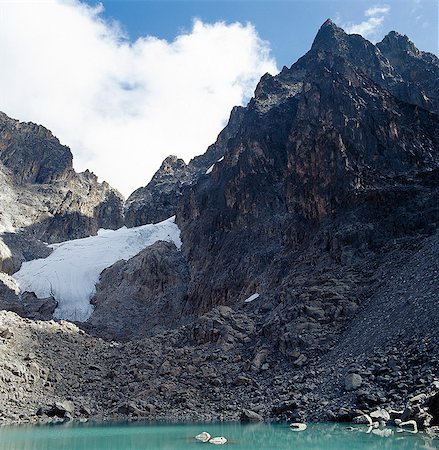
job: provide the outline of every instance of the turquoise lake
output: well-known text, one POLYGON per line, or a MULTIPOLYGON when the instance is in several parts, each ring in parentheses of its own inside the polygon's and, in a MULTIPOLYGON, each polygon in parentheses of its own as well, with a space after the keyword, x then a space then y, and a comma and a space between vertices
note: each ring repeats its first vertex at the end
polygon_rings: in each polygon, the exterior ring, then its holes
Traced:
POLYGON ((371 432, 366 434, 367 427, 360 427, 355 431, 348 431, 345 424, 310 424, 305 432, 292 432, 288 426, 260 424, 246 425, 225 423, 227 424, 147 425, 136 424, 126 425, 94 425, 64 426, 6 427, 0 428, 0 450, 124 450, 165 449, 169 450, 213 448, 227 448, 239 450, 271 449, 330 450, 391 449, 405 450, 422 449, 439 449, 439 439, 433 439, 424 434, 394 433, 390 436, 384 437, 371 432), (224 446, 214 446, 208 443, 198 442, 192 437, 203 431, 207 431, 213 436, 224 436, 230 441, 224 446))

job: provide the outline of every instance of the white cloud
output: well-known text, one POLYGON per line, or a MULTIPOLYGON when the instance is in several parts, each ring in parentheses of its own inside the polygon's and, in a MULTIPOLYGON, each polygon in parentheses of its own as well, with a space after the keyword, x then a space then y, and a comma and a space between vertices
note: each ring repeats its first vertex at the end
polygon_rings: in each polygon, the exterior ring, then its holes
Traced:
POLYGON ((390 11, 390 7, 386 5, 384 6, 375 6, 368 9, 364 13, 366 17, 372 17, 385 15, 389 13, 390 11))
POLYGON ((240 104, 249 97, 262 73, 278 71, 270 54, 268 44, 260 39, 252 25, 216 23, 207 24, 195 19, 192 29, 169 42, 148 35, 130 43, 122 34, 119 27, 102 20, 102 7, 91 8, 75 0, 49 0, 42 2, 29 1, 3 1, 0 13, 0 109, 15 118, 34 121, 47 126, 65 144, 71 146, 77 170, 89 168, 126 195, 139 186, 145 185, 167 155, 176 154, 186 159, 201 153, 216 139, 233 105, 240 104))
POLYGON ((359 23, 348 23, 342 26, 347 33, 354 34, 359 34, 367 38, 374 37, 379 30, 390 10, 390 6, 386 5, 374 5, 366 10, 364 13, 366 19, 359 23))

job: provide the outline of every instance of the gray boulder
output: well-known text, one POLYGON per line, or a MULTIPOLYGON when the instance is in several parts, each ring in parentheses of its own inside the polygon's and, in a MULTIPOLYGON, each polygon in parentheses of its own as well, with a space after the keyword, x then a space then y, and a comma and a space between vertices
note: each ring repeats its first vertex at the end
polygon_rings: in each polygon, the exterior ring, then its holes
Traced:
POLYGON ((362 379, 361 375, 355 373, 351 373, 346 376, 344 381, 345 389, 345 390, 350 391, 355 390, 361 387, 362 383, 362 379))
POLYGON ((259 414, 251 410, 245 409, 244 409, 241 414, 240 418, 241 422, 263 422, 264 418, 259 414))

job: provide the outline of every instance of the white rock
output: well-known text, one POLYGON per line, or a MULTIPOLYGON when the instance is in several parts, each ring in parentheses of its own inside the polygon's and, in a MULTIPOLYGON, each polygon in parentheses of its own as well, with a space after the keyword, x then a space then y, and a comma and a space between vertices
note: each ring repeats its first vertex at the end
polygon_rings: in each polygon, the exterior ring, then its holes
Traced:
POLYGON ((211 438, 208 442, 212 444, 219 445, 225 444, 227 441, 227 439, 226 438, 221 436, 222 437, 215 437, 211 438))
POLYGON ((307 425, 303 423, 291 423, 290 425, 290 429, 293 431, 303 431, 307 429, 307 425))
POLYGON ((418 431, 418 429, 416 421, 412 420, 407 420, 409 421, 402 422, 398 424, 398 426, 406 431, 413 433, 417 433, 418 431), (413 429, 408 429, 411 428, 413 429))
POLYGON ((370 413, 370 417, 373 419, 381 419, 385 421, 389 421, 390 419, 390 415, 386 410, 382 409, 379 409, 370 413))
POLYGON ((409 403, 418 403, 423 402, 426 398, 427 397, 425 393, 421 393, 421 394, 415 396, 409 399, 409 403))
POLYGON ((211 435, 207 432, 203 432, 195 436, 195 439, 205 443, 209 441, 211 439, 211 435))

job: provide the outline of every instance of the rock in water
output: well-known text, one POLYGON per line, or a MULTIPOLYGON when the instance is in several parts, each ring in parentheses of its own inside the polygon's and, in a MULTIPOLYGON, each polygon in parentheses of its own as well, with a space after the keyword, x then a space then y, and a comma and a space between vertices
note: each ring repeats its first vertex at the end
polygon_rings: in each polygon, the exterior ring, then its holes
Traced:
POLYGON ((418 432, 418 428, 417 424, 415 420, 407 420, 409 421, 402 422, 398 424, 398 426, 406 431, 413 432, 411 433, 416 433, 418 432))
POLYGON ((211 439, 211 435, 207 432, 203 432, 195 436, 195 439, 202 442, 206 443, 207 442, 211 439))
POLYGON ((224 437, 213 437, 207 442, 211 443, 209 444, 222 445, 227 443, 227 439, 224 437))
POLYGON ((386 422, 390 420, 390 416, 389 412, 384 409, 378 409, 370 413, 370 417, 373 419, 375 419, 382 420, 386 422))
POLYGON ((305 431, 307 429, 307 425, 304 423, 291 423, 290 425, 290 429, 293 431, 305 431))

